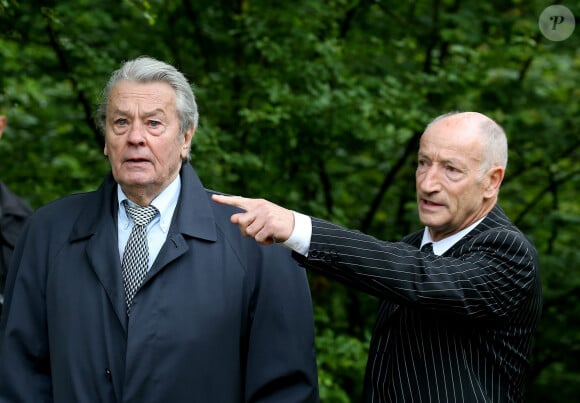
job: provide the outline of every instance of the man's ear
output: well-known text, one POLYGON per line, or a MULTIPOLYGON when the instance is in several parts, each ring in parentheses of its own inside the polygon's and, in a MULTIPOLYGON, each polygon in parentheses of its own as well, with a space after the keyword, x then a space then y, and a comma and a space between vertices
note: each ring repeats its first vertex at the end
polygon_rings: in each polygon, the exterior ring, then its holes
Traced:
POLYGON ((496 197, 498 195, 500 187, 504 177, 505 171, 504 167, 498 166, 494 166, 487 171, 485 182, 486 180, 486 185, 484 191, 484 196, 488 198, 496 197))
POLYGON ((186 131, 184 135, 184 139, 182 147, 181 154, 182 159, 186 158, 188 153, 190 152, 192 140, 195 134, 195 127, 194 129, 193 127, 186 131))
POLYGON ((0 137, 1 139, 4 130, 7 124, 7 120, 5 116, 4 115, 0 115, 0 137))

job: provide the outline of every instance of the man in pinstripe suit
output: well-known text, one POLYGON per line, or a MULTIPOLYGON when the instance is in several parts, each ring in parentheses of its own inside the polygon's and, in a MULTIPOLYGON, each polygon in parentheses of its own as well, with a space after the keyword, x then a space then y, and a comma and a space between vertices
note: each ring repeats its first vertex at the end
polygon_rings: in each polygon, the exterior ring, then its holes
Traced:
POLYGON ((232 222, 239 225, 243 233, 264 244, 279 242, 294 250, 293 256, 305 267, 380 298, 381 303, 371 343, 365 379, 365 402, 523 402, 523 390, 533 336, 541 312, 541 290, 537 253, 532 243, 511 222, 496 202, 507 164, 507 141, 503 129, 487 116, 474 112, 443 114, 431 122, 421 137, 416 174, 416 187, 419 217, 426 228, 405 237, 401 242, 385 242, 319 219, 288 210, 264 200, 217 196, 215 201, 236 206, 247 211, 232 215, 232 222), (426 251, 424 245, 432 246, 432 252, 426 251))

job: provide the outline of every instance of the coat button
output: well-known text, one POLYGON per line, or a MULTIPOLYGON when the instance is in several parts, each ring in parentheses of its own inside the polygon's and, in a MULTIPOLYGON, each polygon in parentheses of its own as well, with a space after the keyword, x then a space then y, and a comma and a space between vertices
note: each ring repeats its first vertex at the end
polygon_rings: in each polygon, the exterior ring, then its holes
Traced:
POLYGON ((105 371, 105 377, 106 377, 108 381, 112 381, 112 374, 109 368, 106 368, 105 371))
POLYGON ((337 251, 333 250, 331 252, 330 250, 327 260, 328 262, 333 263, 337 261, 339 257, 339 253, 337 251))

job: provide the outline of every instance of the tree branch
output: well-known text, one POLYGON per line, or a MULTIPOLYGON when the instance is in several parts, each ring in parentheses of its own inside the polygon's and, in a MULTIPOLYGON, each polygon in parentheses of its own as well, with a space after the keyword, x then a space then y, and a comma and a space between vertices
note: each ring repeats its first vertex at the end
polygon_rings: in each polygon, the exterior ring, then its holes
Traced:
POLYGON ((393 182, 396 175, 402 168, 410 155, 413 155, 417 147, 419 139, 422 133, 420 132, 415 132, 411 138, 409 139, 403 152, 393 166, 386 174, 382 183, 370 206, 370 207, 361 224, 360 228, 362 232, 368 231, 376 213, 385 194, 393 182))
POLYGON ((46 30, 48 34, 49 42, 57 57, 62 71, 63 71, 68 75, 68 79, 71 81, 73 89, 76 93, 76 97, 84 112, 84 120, 86 124, 94 134, 94 137, 100 147, 104 147, 104 138, 96 126, 93 117, 92 106, 85 93, 80 88, 77 78, 74 73, 73 69, 68 62, 66 52, 62 46, 58 38, 58 35, 52 24, 51 17, 44 11, 44 17, 46 21, 46 30))

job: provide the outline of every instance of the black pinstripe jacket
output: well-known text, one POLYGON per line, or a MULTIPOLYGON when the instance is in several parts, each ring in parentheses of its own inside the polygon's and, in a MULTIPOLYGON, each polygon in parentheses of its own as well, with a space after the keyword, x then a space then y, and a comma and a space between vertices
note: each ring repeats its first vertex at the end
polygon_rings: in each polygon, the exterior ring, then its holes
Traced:
POLYGON ((541 311, 541 289, 537 253, 533 245, 509 220, 499 206, 495 206, 483 221, 442 256, 428 255, 418 250, 423 231, 410 234, 400 242, 387 242, 314 218, 310 250, 307 259, 295 253, 295 258, 306 267, 382 299, 370 347, 365 380, 365 402, 518 402, 523 400, 523 390, 532 339, 541 311))

